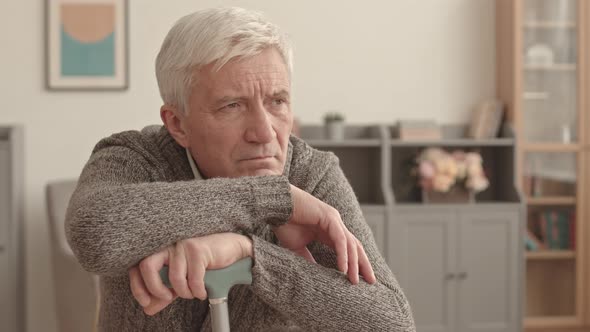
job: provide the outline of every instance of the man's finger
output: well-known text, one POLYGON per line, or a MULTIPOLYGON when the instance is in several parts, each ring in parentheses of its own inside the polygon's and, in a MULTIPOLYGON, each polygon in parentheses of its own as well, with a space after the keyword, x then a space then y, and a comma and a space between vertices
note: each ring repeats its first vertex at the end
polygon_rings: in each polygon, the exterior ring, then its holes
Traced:
POLYGON ((151 297, 144 283, 142 278, 138 267, 134 266, 129 270, 129 274, 130 284, 131 291, 134 297, 138 302, 144 308, 149 305, 151 301, 151 297))
POLYGON ((161 279, 159 272, 160 270, 168 260, 168 250, 163 250, 147 258, 140 262, 139 267, 142 277, 147 288, 152 295, 160 299, 171 301, 173 297, 172 291, 164 285, 161 279))
POLYGON ((337 257, 337 262, 339 270, 344 273, 347 273, 348 269, 348 260, 347 243, 347 239, 345 233, 344 225, 342 223, 326 221, 328 229, 322 231, 327 231, 334 245, 334 249, 337 257))
POLYGON ((371 264, 365 251, 364 252, 364 248, 360 242, 358 242, 359 261, 359 265, 360 273, 369 284, 373 284, 376 282, 376 278, 371 264))
POLYGON ((169 258, 169 280, 175 291, 179 296, 186 299, 190 299, 194 298, 188 286, 187 281, 187 265, 186 256, 184 250, 184 246, 177 244, 170 250, 173 252, 172 257, 169 258))
POLYGON ((352 284, 356 285, 359 281, 359 276, 358 274, 359 270, 358 251, 358 247, 356 242, 356 238, 349 232, 347 231, 348 244, 347 249, 348 247, 348 258, 349 256, 348 265, 348 277, 352 284))
POLYGON ((166 307, 173 301, 177 298, 177 296, 173 291, 173 296, 171 300, 166 300, 155 298, 153 300, 150 304, 150 305, 144 308, 144 312, 148 315, 152 316, 156 314, 166 307))
POLYGON ((187 275, 189 288, 193 296, 199 299, 204 301, 207 297, 207 293, 205 289, 204 280, 206 269, 206 264, 201 260, 203 260, 198 253, 186 252, 188 258, 187 262, 188 276, 187 275))

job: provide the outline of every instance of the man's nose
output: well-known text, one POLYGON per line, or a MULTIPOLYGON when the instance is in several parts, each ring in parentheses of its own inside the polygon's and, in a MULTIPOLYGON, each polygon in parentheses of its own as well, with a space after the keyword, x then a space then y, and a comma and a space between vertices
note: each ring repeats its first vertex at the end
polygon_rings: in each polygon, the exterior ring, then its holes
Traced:
POLYGON ((265 105, 260 104, 250 108, 248 116, 247 126, 246 133, 246 141, 254 143, 260 143, 262 144, 271 142, 276 138, 276 133, 272 125, 272 120, 271 116, 267 111, 264 106, 265 105))

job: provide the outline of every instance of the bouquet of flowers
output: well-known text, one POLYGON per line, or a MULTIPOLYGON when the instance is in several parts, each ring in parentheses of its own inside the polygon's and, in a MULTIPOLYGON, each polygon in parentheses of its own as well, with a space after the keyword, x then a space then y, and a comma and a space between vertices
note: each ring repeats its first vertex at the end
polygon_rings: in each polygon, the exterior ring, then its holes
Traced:
POLYGON ((463 185, 466 189, 475 193, 485 190, 489 186, 489 182, 483 170, 483 160, 479 153, 457 150, 449 153, 439 148, 429 148, 422 151, 416 160, 420 187, 426 190, 431 190, 439 192, 449 192, 452 187, 457 184, 463 185))

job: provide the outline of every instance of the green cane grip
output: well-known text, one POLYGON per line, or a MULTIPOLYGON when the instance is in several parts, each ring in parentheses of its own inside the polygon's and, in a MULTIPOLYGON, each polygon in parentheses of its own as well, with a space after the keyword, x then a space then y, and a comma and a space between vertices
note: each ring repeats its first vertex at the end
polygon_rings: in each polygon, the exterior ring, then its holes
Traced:
MULTIPOLYGON (((251 258, 247 257, 225 268, 206 271, 204 280, 209 299, 218 299, 227 297, 231 287, 237 284, 246 284, 248 285, 252 283, 252 273, 251 275, 252 262, 251 258)), ((167 287, 172 288, 168 277, 169 273, 168 266, 164 266, 159 272, 163 282, 167 287)))

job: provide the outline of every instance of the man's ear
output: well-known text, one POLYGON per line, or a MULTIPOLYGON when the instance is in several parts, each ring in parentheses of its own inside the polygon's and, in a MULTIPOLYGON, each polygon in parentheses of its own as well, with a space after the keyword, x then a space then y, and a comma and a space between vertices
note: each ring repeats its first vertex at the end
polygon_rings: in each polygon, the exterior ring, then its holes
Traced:
POLYGON ((175 140, 178 144, 186 148, 188 147, 189 143, 188 135, 185 124, 186 118, 185 114, 181 114, 179 110, 172 106, 166 104, 161 107, 160 112, 160 116, 162 121, 170 134, 175 140))

